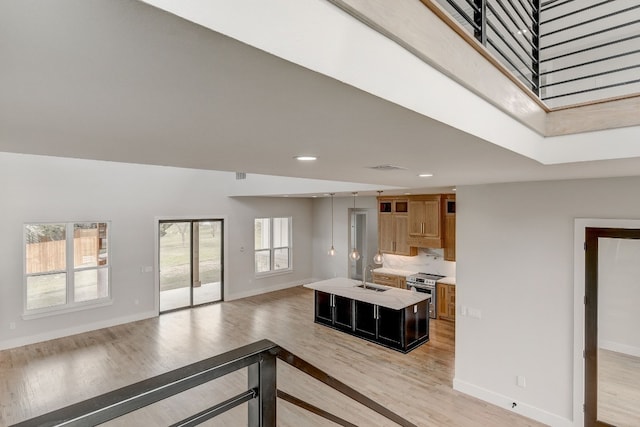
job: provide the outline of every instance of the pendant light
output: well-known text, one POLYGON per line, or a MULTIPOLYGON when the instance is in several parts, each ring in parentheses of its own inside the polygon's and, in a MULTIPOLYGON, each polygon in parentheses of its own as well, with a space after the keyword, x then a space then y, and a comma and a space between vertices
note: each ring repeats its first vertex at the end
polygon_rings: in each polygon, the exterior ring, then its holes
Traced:
POLYGON ((336 251, 334 247, 334 197, 335 193, 330 193, 331 199, 331 247, 328 252, 328 255, 333 256, 335 255, 336 251))
MULTIPOLYGON (((378 249, 376 254, 375 254, 373 258, 373 262, 376 264, 383 264, 383 255, 380 250, 379 246, 378 245, 378 249)), ((378 195, 378 199, 379 198, 382 192, 380 189, 379 191, 377 191, 378 195)))
MULTIPOLYGON (((349 255, 349 258, 354 261, 358 261, 359 260, 361 256, 354 245, 353 249, 352 250, 349 255)), ((357 192, 353 192, 353 206, 354 204, 353 211, 353 215, 355 218, 355 214, 356 204, 355 199, 358 193, 357 192)))

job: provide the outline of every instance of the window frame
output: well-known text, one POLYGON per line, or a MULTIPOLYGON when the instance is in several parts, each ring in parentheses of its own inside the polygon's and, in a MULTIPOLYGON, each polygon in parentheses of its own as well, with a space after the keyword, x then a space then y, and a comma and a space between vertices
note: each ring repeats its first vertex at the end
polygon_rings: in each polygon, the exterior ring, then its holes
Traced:
POLYGON ((111 221, 101 220, 93 220, 91 221, 41 221, 27 222, 23 224, 23 280, 22 284, 23 298, 23 311, 22 318, 26 320, 89 309, 113 304, 111 280, 111 230, 112 226, 111 221), (37 225, 52 225, 57 224, 65 226, 65 269, 41 273, 27 273, 27 227, 37 225), (106 224, 106 263, 101 265, 99 261, 100 257, 98 252, 95 266, 74 266, 74 232, 76 224, 106 224), (66 276, 65 283, 66 303, 47 307, 28 309, 28 281, 29 277, 57 274, 62 274, 66 276), (101 269, 107 270, 106 296, 88 300, 74 301, 75 295, 75 274, 81 272, 101 269))
POLYGON ((254 234, 254 255, 253 260, 255 277, 259 278, 284 274, 287 274, 293 271, 293 220, 292 216, 274 216, 270 217, 258 217, 254 218, 253 230, 254 234), (256 224, 256 220, 269 220, 269 243, 268 248, 258 249, 255 248, 256 224), (275 247, 274 244, 274 219, 286 219, 288 226, 288 245, 275 247), (256 271, 256 256, 257 252, 263 252, 269 250, 270 261, 269 270, 261 272, 256 271), (275 257, 275 250, 288 249, 288 267, 283 269, 274 269, 275 257))

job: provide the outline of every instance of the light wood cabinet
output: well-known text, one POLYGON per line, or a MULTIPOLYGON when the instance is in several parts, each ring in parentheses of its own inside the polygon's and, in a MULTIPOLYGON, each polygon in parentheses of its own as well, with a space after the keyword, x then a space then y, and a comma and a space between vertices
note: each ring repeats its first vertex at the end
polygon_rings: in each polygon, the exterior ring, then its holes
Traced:
POLYGON ((417 248, 409 246, 408 239, 408 200, 404 198, 377 197, 379 206, 378 213, 378 244, 379 250, 383 253, 412 256, 417 254, 417 248))
POLYGON ((384 285, 404 289, 406 289, 406 277, 397 275, 380 273, 372 272, 372 282, 376 284, 384 285))
POLYGON ((456 289, 455 285, 437 283, 437 315, 438 319, 455 321, 456 313, 456 294, 455 296, 456 289))
POLYGON ((444 259, 448 261, 456 261, 456 202, 455 195, 451 194, 446 194, 444 197, 443 209, 444 227, 444 259))
POLYGON ((444 260, 451 261, 456 261, 456 194, 434 194, 432 195, 419 195, 404 197, 384 196, 378 198, 378 248, 383 253, 410 256, 417 255, 418 248, 444 248, 444 260))
POLYGON ((429 248, 441 248, 444 246, 443 235, 442 206, 442 195, 422 195, 418 196, 412 196, 409 198, 408 215, 409 222, 408 229, 408 242, 410 246, 429 248))

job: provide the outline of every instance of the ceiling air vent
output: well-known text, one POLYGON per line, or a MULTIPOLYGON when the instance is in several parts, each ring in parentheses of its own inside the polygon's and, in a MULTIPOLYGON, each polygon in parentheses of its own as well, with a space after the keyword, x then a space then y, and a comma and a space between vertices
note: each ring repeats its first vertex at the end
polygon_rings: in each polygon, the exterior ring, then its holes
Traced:
POLYGON ((246 173, 244 172, 236 172, 236 180, 242 180, 246 179, 246 173))
POLYGON ((399 166, 397 166, 389 164, 384 164, 386 165, 380 165, 368 167, 371 169, 383 171, 402 170, 406 170, 407 168, 399 166))

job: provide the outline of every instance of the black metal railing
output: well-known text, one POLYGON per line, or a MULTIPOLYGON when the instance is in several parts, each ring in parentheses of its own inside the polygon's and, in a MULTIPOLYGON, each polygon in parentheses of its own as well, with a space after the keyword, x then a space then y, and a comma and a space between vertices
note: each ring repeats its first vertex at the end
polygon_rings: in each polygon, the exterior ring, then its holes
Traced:
POLYGON ((558 107, 601 99, 623 96, 640 92, 640 5, 637 0, 451 0, 434 0, 483 45, 505 67, 550 107, 558 107))
POLYGON ((12 427, 55 426, 94 426, 117 418, 195 387, 224 376, 243 368, 248 368, 248 389, 231 398, 227 399, 172 425, 184 427, 197 425, 244 403, 248 403, 248 427, 276 427, 276 400, 279 398, 343 426, 355 426, 351 422, 301 400, 276 388, 277 359, 281 360, 401 426, 416 427, 412 423, 352 388, 279 346, 268 340, 262 340, 166 373, 16 424, 12 427))
POLYGON ((591 101, 600 98, 610 98, 640 91, 640 4, 635 0, 607 0, 586 2, 571 0, 548 0, 541 3, 541 76, 543 80, 540 97, 550 106, 591 101))
POLYGON ((466 29, 521 81, 537 95, 539 94, 539 14, 538 1, 528 0, 438 0, 439 4, 452 15, 455 20, 466 29))

